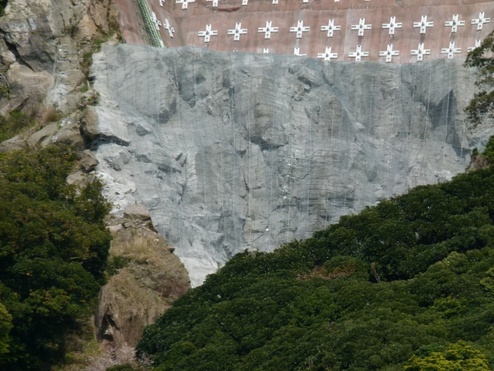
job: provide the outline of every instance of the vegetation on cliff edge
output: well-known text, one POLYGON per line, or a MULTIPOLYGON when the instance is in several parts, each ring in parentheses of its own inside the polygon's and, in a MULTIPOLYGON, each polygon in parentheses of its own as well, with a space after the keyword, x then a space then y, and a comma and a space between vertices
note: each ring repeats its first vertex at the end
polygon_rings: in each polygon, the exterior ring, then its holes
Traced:
POLYGON ((480 47, 473 50, 469 53, 465 63, 466 66, 477 68, 478 74, 476 85, 481 89, 475 95, 466 109, 466 111, 471 121, 475 123, 480 123, 486 120, 494 117, 494 59, 492 58, 494 51, 494 31, 484 39, 480 47))
POLYGON ((103 218, 108 211, 108 205, 101 195, 101 185, 98 181, 90 182, 80 191, 67 184, 66 179, 78 155, 69 148, 62 146, 52 146, 44 149, 32 149, 0 155, 0 368, 4 370, 47 370, 55 363, 63 360, 65 353, 65 340, 68 332, 79 328, 81 319, 87 318, 94 307, 96 296, 104 279, 104 272, 111 236, 104 227, 103 218))
MULTIPOLYGON (((367 208, 358 215, 342 217, 339 223, 317 233, 308 240, 289 243, 273 253, 244 253, 236 256, 216 274, 210 276, 202 286, 192 290, 182 298, 154 325, 147 328, 138 348, 139 356, 151 356, 159 370, 344 370, 396 370, 401 369, 422 370, 425 363, 438 365, 427 369, 448 369, 477 370, 488 369, 488 363, 494 366, 494 256, 494 168, 490 167, 457 176, 452 182, 436 185, 418 187, 406 195, 382 202, 377 206, 367 208), (462 364, 461 368, 448 368, 450 364, 462 364)), ((491 139, 488 151, 494 146, 491 139)))
MULTIPOLYGON (((138 357, 152 359, 157 370, 409 370, 487 370, 494 365, 494 200, 494 138, 491 138, 483 154, 474 153, 485 168, 457 176, 451 182, 414 188, 410 193, 367 208, 358 215, 342 217, 339 223, 317 233, 308 240, 289 243, 272 253, 246 252, 236 256, 201 286, 192 290, 178 301, 156 324, 148 327, 137 349, 138 357)), ((472 119, 480 120, 492 116, 494 99, 492 94, 494 63, 485 53, 493 52, 494 36, 490 35, 482 45, 468 57, 467 65, 479 67, 479 86, 487 88, 474 98, 467 111, 472 119)))

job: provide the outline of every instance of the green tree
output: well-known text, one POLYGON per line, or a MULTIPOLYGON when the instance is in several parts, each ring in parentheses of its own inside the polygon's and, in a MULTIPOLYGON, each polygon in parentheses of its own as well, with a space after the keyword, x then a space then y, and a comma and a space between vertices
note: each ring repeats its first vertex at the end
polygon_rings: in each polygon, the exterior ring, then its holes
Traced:
POLYGON ((483 353, 463 341, 459 341, 459 342, 452 344, 443 352, 433 352, 429 355, 422 358, 415 356, 413 356, 405 366, 404 369, 408 371, 476 371, 489 370, 487 359, 483 353))
POLYGON ((494 168, 488 167, 458 176, 449 183, 419 187, 411 192, 366 209, 360 214, 341 218, 339 223, 317 233, 309 240, 292 242, 271 253, 244 253, 236 256, 201 286, 192 290, 174 304, 156 324, 147 328, 137 350, 139 356, 152 358, 160 370, 218 369, 223 362, 230 370, 342 369, 357 370, 402 369, 415 353, 415 366, 435 351, 449 362, 482 367, 494 361, 494 352, 488 350, 494 336, 494 299, 492 295, 494 256, 494 168), (478 362, 477 357, 452 359, 457 349, 444 353, 445 344, 455 344, 461 339, 484 350, 485 357, 478 362))
POLYGON ((13 326, 12 323, 12 317, 3 304, 0 303, 0 357, 5 354, 9 353, 10 343, 10 338, 9 333, 13 326))
POLYGON ((494 61, 491 56, 491 53, 494 52, 494 32, 486 37, 480 46, 469 53, 465 62, 466 66, 477 68, 478 74, 478 79, 476 83, 481 90, 477 93, 475 95, 466 109, 468 115, 471 120, 475 122, 480 122, 484 119, 493 117, 494 111, 494 61))
MULTIPOLYGON (((80 190, 67 184, 66 179, 78 157, 76 152, 65 146, 55 146, 42 149, 33 149, 0 155, 0 247, 0 301, 10 315, 13 326, 9 331, 10 345, 0 356, 0 369, 44 370, 63 360, 65 353, 65 339, 68 331, 78 330, 80 319, 85 318, 91 313, 99 289, 104 280, 104 271, 111 237, 104 224, 103 218, 108 210, 108 204, 100 194, 101 185, 98 181, 90 182, 80 190)), ((0 325, 0 345, 2 332, 0 325)))

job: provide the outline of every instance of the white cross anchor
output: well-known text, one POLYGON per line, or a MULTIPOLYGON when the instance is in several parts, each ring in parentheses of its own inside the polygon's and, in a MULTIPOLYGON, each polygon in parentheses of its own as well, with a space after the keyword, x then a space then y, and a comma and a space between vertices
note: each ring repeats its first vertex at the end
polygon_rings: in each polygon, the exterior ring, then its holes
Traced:
POLYGON ((390 17, 390 22, 388 23, 383 23, 382 26, 383 29, 389 29, 389 33, 390 35, 394 35, 396 27, 397 28, 402 28, 402 24, 401 22, 397 23, 396 21, 396 17, 390 17))
POLYGON ((356 63, 357 62, 361 61, 361 57, 367 57, 369 56, 369 52, 365 51, 362 51, 362 47, 361 45, 357 45, 356 50, 355 52, 350 52, 349 55, 350 58, 355 58, 356 63))
POLYGON ((272 21, 266 21, 266 26, 264 27, 259 27, 258 29, 258 33, 265 33, 265 39, 270 39, 271 33, 277 33, 278 31, 278 27, 273 27, 272 25, 272 21))
POLYGON ((330 47, 326 47, 324 53, 318 53, 317 58, 320 58, 326 60, 324 61, 329 61, 332 59, 337 59, 338 57, 338 53, 332 53, 332 48, 330 47))
POLYGON ((178 4, 182 4, 182 9, 188 9, 188 4, 191 3, 195 2, 195 0, 176 0, 177 5, 178 4))
POLYGON ((485 16, 485 12, 480 12, 479 14, 479 18, 477 19, 472 19, 471 22, 472 25, 477 25, 477 30, 482 30, 483 26, 483 24, 490 23, 490 18, 486 18, 485 16))
POLYGON ((241 33, 242 34, 247 34, 247 29, 242 29, 241 26, 241 22, 237 22, 234 29, 229 29, 227 32, 228 35, 234 35, 234 41, 239 41, 241 33))
POLYGON ((341 26, 338 26, 334 24, 334 19, 329 19, 328 24, 329 25, 325 25, 321 26, 321 31, 327 31, 327 37, 331 37, 332 39, 334 31, 339 31, 341 30, 341 26))
POLYGON ((295 27, 290 27, 290 31, 288 32, 296 32, 296 38, 301 40, 303 32, 308 32, 310 31, 310 27, 308 26, 304 27, 303 24, 303 20, 298 20, 297 22, 297 26, 295 27))
POLYGON ((174 27, 171 26, 168 19, 165 18, 164 23, 164 29, 168 31, 170 37, 173 38, 174 36, 175 31, 174 27))
POLYGON ((162 26, 161 20, 160 22, 159 20, 154 12, 152 12, 151 17, 152 15, 152 20, 155 25, 157 30, 159 31, 159 27, 162 26))
POLYGON ((306 54, 300 54, 300 48, 296 47, 295 49, 294 47, 294 55, 297 56, 306 56, 306 54))
POLYGON ((416 55, 417 57, 417 62, 423 61, 423 56, 426 55, 430 55, 430 49, 424 49, 424 43, 419 43, 418 45, 418 49, 416 50, 411 50, 411 55, 416 55))
POLYGON ((198 37, 204 37, 204 41, 205 43, 209 43, 210 41, 210 37, 212 36, 216 36, 218 35, 218 31, 216 30, 212 30, 212 26, 211 24, 207 24, 206 26, 206 30, 204 31, 199 31, 198 33, 198 37))
POLYGON ((213 8, 218 7, 218 0, 205 0, 208 2, 212 2, 212 6, 213 8))
POLYGON ((425 34, 426 32, 427 27, 432 27, 434 26, 434 22, 432 21, 427 21, 428 16, 427 15, 425 16, 421 16, 421 21, 418 22, 414 22, 413 25, 414 28, 420 28, 420 34, 425 34))
POLYGON ((441 54, 446 54, 448 55, 447 59, 452 59, 455 53, 456 54, 461 54, 461 48, 456 48, 455 46, 455 42, 453 41, 451 41, 448 48, 442 48, 441 50, 441 54))
POLYGON ((465 21, 459 21, 459 16, 458 14, 454 14, 451 21, 445 21, 445 27, 451 27, 451 33, 456 33, 458 29, 458 26, 465 26, 465 21))
POLYGON ((372 26, 371 24, 365 24, 365 18, 360 18, 359 23, 358 25, 352 25, 351 28, 353 30, 358 30, 358 36, 364 36, 364 32, 365 30, 369 30, 373 27, 372 26))
POLYGON ((480 39, 476 39, 475 44, 475 46, 473 47, 468 47, 467 51, 468 49, 468 53, 469 52, 473 50, 478 47, 480 47, 481 43, 481 40, 480 39))
POLYGON ((387 46, 387 50, 385 51, 380 51, 379 54, 380 56, 385 57, 386 57, 385 62, 386 60, 386 63, 392 62, 392 57, 395 56, 399 56, 400 52, 398 51, 393 50, 393 44, 388 44, 387 46))

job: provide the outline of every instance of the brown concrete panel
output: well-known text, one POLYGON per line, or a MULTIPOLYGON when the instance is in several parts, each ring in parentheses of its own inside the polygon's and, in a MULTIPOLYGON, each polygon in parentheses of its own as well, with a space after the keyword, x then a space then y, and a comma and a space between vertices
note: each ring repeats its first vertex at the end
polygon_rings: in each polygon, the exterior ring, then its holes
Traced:
MULTIPOLYGON (((425 49, 430 50, 430 54, 422 56, 424 61, 436 58, 447 58, 448 54, 442 53, 442 49, 448 49, 452 41, 459 52, 449 56, 455 58, 465 58, 469 47, 475 46, 476 40, 481 40, 494 29, 494 2, 474 0, 403 0, 399 1, 381 0, 309 0, 307 4, 300 0, 278 0, 279 4, 273 4, 273 0, 247 0, 247 5, 242 5, 242 0, 218 0, 218 7, 213 7, 212 1, 200 0, 188 3, 186 9, 182 9, 183 3, 170 0, 144 0, 149 6, 150 12, 154 12, 160 23, 157 27, 165 46, 174 47, 189 45, 220 51, 236 51, 260 53, 269 48, 269 53, 294 54, 294 49, 299 47, 300 53, 315 58, 329 48, 339 56, 334 61, 353 61, 349 54, 356 51, 357 46, 370 54, 360 60, 385 62, 386 57, 381 55, 391 43, 393 51, 399 51, 399 55, 392 56, 392 63, 404 63, 417 62, 417 56, 412 55, 412 50, 418 50, 419 43, 423 43, 425 49), (434 23, 433 27, 427 28, 425 34, 421 34, 419 28, 413 27, 414 22, 421 22, 421 16, 428 16, 427 20, 434 23), (258 28, 266 26, 266 21, 271 21, 273 27, 278 27, 278 32, 272 33, 270 39, 265 39, 264 33, 258 33, 258 28), (330 37, 321 28, 331 19, 342 28, 330 37), (455 32, 451 32, 451 27, 446 27, 445 22, 452 20, 455 14, 460 15, 458 20, 466 23, 455 32), (297 38, 295 32, 290 32, 290 27, 296 27, 298 21, 303 21, 303 25, 310 27, 310 32, 303 32, 301 38, 297 38), (359 20, 365 18, 365 24, 372 24, 371 30, 364 30, 364 36, 358 36, 358 30, 352 30, 352 26, 359 24, 359 20), (396 17, 396 22, 402 23, 402 27, 395 29, 394 35, 390 35, 388 29, 383 28, 383 24, 390 23, 390 17, 396 17), (198 32, 206 30, 206 25, 211 25, 211 29, 218 34, 210 37, 210 42, 204 43, 204 37, 198 36, 198 32), (238 42, 227 31, 234 29, 237 22, 248 32, 239 36, 238 42), (478 18, 482 11, 490 21, 479 30, 471 21, 478 18), (164 30, 165 18, 175 30, 171 38, 169 30, 164 30)), ((136 0, 116 0, 120 13, 120 19, 124 37, 128 43, 143 43, 142 28, 138 23, 136 0)))

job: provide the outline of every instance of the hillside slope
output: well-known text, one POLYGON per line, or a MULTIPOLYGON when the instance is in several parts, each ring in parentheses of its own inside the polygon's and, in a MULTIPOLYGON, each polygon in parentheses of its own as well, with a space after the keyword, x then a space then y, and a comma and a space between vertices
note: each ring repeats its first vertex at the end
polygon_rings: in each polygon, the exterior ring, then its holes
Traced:
POLYGON ((459 60, 438 60, 428 63, 398 66, 375 63, 331 63, 289 56, 210 52, 192 48, 160 49, 142 46, 121 45, 106 47, 95 59, 92 72, 100 99, 99 106, 90 109, 86 118, 86 129, 99 139, 97 154, 100 164, 98 170, 108 185, 106 194, 119 212, 129 204, 142 203, 149 209, 156 229, 173 245, 189 272, 193 287, 235 255, 247 248, 271 251, 282 243, 308 237, 315 231, 337 221, 343 215, 354 213, 385 198, 404 193, 411 187, 448 180, 467 166, 471 148, 482 147, 493 132, 492 125, 473 127, 467 124, 463 110, 474 94, 475 70, 464 68, 459 60))
MULTIPOLYGON (((246 252, 235 257, 200 287, 192 290, 175 304, 157 323, 146 330, 138 349, 140 356, 151 356, 159 370, 295 370, 299 369, 322 370, 420 370, 429 362, 437 364, 435 370, 453 369, 483 370, 494 364, 492 345, 494 336, 494 171, 491 167, 459 175, 450 182, 437 185, 417 187, 407 194, 365 209, 359 215, 342 217, 340 222, 314 234, 310 239, 290 243, 272 253, 246 252)), ((490 140, 489 148, 494 148, 494 140, 490 140)))

